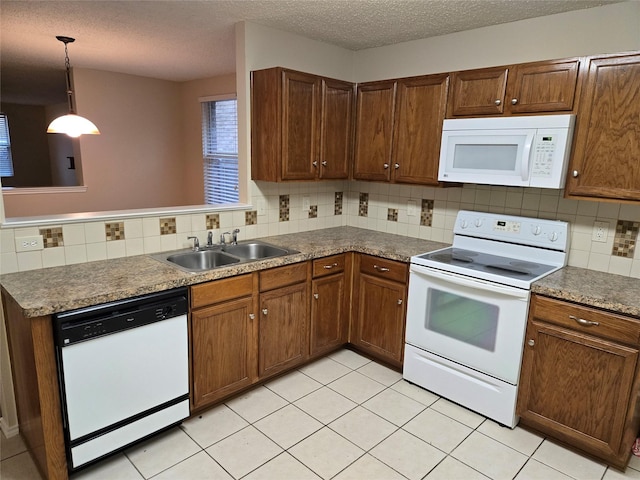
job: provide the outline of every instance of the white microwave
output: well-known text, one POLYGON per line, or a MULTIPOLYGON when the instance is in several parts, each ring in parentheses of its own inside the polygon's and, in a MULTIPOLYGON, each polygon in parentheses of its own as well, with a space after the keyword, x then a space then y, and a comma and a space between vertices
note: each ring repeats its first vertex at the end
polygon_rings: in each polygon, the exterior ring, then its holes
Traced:
POLYGON ((496 185, 547 188, 559 189, 564 187, 565 179, 575 120, 575 115, 559 115, 527 116, 498 118, 494 117, 444 120, 442 135, 438 177, 438 181, 496 185))

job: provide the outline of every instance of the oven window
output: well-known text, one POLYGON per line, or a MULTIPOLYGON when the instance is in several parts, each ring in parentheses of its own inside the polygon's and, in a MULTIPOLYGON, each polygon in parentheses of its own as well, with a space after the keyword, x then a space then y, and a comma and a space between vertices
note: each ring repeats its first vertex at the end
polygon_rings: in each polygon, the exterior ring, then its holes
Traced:
POLYGON ((428 292, 427 305, 427 312, 425 322, 426 329, 489 351, 495 351, 499 311, 498 306, 471 299, 451 293, 431 288, 428 292))

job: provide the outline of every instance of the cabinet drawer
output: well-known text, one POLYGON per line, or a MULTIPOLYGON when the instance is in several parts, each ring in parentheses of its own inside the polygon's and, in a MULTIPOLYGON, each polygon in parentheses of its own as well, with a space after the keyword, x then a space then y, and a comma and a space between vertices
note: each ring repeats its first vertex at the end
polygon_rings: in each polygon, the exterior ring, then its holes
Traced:
POLYGON ((261 292, 306 281, 307 277, 307 263, 303 262, 282 267, 279 267, 264 271, 259 272, 260 286, 260 290, 261 292))
POLYGON ((312 269, 314 278, 320 277, 344 271, 346 255, 344 254, 341 254, 332 256, 314 260, 312 269))
POLYGON ((253 274, 248 274, 209 282, 197 285, 191 286, 191 304, 192 308, 196 308, 246 296, 251 296, 253 289, 253 274))
POLYGON ((539 296, 534 296, 533 311, 533 316, 538 319, 595 336, 615 340, 627 344, 638 345, 640 341, 640 321, 634 319, 584 306, 576 305, 561 301, 539 296))
POLYGON ((404 263, 373 256, 365 255, 361 255, 360 266, 360 271, 364 273, 399 282, 406 283, 408 271, 408 265, 404 263))

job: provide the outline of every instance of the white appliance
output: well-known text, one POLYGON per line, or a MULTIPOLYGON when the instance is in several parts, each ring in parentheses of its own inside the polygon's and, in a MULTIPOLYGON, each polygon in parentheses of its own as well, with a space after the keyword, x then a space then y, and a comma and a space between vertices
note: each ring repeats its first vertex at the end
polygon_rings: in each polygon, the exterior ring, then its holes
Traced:
POLYGON ((73 471, 182 421, 189 416, 187 301, 187 288, 183 288, 54 315, 54 323, 63 413, 65 440, 69 470, 73 471))
POLYGON ((569 225, 565 222, 460 210, 457 216, 452 247, 411 257, 403 377, 409 381, 512 428, 517 424, 516 407, 517 391, 528 310, 531 283, 566 265, 569 240, 569 225))
POLYGON ((564 187, 573 134, 575 115, 558 115, 473 118, 444 120, 442 133, 438 180, 452 182, 559 189, 564 187))

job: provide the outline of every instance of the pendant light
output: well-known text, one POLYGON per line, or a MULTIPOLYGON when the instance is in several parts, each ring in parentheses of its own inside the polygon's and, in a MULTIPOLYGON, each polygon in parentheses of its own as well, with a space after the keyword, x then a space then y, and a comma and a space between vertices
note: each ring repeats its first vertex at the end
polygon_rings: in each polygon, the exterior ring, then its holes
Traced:
POLYGON ((100 133, 96 125, 87 119, 76 114, 73 105, 73 92, 71 88, 70 65, 67 48, 68 43, 75 42, 74 38, 63 36, 56 36, 57 40, 63 42, 65 46, 65 56, 66 82, 69 111, 67 115, 60 116, 52 121, 47 129, 47 133, 64 133, 71 137, 78 137, 83 134, 90 134, 99 135, 100 133))

